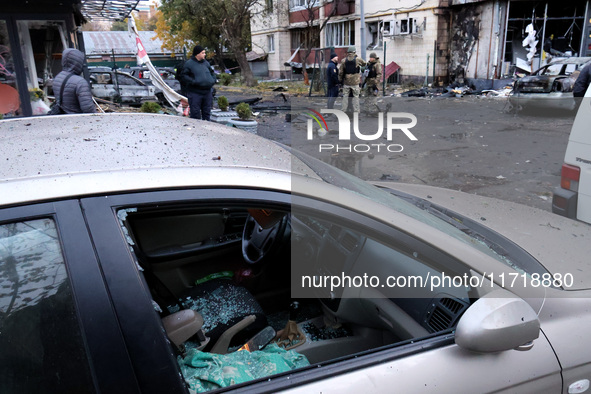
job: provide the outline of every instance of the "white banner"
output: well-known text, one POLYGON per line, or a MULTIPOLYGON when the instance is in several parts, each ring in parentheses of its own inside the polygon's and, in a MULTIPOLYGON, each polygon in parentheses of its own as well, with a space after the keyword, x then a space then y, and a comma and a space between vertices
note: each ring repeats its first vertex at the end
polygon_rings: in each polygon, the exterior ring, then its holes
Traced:
POLYGON ((188 106, 188 101, 186 97, 178 93, 165 83, 160 74, 153 65, 142 43, 137 30, 133 16, 130 14, 128 18, 128 29, 131 34, 135 35, 136 39, 138 65, 144 64, 150 71, 149 75, 155 87, 159 88, 163 93, 165 97, 170 104, 178 113, 183 114, 183 107, 188 106))

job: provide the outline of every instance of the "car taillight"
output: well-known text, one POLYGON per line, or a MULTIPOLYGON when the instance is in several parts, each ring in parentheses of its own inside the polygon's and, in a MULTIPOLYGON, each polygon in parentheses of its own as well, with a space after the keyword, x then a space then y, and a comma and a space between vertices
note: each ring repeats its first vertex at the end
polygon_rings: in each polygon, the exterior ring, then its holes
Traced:
POLYGON ((580 176, 580 168, 578 167, 567 164, 563 164, 561 172, 561 188, 569 190, 576 192, 578 191, 578 187, 580 176))
POLYGON ((139 73, 139 78, 142 79, 143 77, 143 73, 141 70, 139 73))

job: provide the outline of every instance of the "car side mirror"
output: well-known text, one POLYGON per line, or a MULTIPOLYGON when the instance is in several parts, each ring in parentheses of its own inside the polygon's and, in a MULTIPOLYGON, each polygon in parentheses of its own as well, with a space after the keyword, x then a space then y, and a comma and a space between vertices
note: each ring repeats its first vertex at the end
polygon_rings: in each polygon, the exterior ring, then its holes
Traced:
POLYGON ((458 346, 467 350, 484 353, 505 351, 510 349, 527 350, 533 346, 531 342, 539 337, 540 323, 536 313, 528 303, 505 290, 500 289, 487 294, 470 306, 461 318, 457 326, 455 334, 455 341, 458 346))

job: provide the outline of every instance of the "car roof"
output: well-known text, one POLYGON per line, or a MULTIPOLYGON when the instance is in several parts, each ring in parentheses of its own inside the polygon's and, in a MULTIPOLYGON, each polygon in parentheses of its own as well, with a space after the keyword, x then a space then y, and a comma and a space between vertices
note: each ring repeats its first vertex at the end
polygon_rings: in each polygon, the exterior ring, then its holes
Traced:
POLYGON ((579 65, 587 63, 591 61, 591 57, 568 57, 566 58, 562 58, 556 59, 551 61, 548 65, 559 64, 577 64, 579 65))
POLYGON ((101 72, 108 71, 108 72, 112 71, 112 69, 111 67, 103 66, 89 66, 88 68, 89 72, 101 72))
MULTIPOLYGON (((171 115, 117 113, 46 116, 4 120, 0 121, 0 155, 3 161, 0 171, 0 205, 17 204, 24 202, 114 191, 206 185, 211 184, 222 185, 269 185, 290 190, 291 155, 285 148, 256 135, 215 123, 171 115), (264 176, 273 177, 281 173, 288 177, 274 185, 264 176)), ((300 166, 302 174, 310 170, 300 166)))

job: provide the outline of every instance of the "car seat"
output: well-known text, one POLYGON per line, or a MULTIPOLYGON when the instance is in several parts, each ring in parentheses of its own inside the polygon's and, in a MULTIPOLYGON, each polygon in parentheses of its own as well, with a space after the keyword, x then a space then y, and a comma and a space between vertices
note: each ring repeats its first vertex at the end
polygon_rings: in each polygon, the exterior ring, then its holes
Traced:
POLYGON ((268 325, 266 317, 261 307, 254 297, 245 287, 234 284, 230 279, 213 279, 195 286, 189 289, 181 295, 182 305, 199 313, 203 318, 203 331, 210 340, 204 350, 222 354, 226 353, 228 346, 238 346, 243 344, 268 325))

